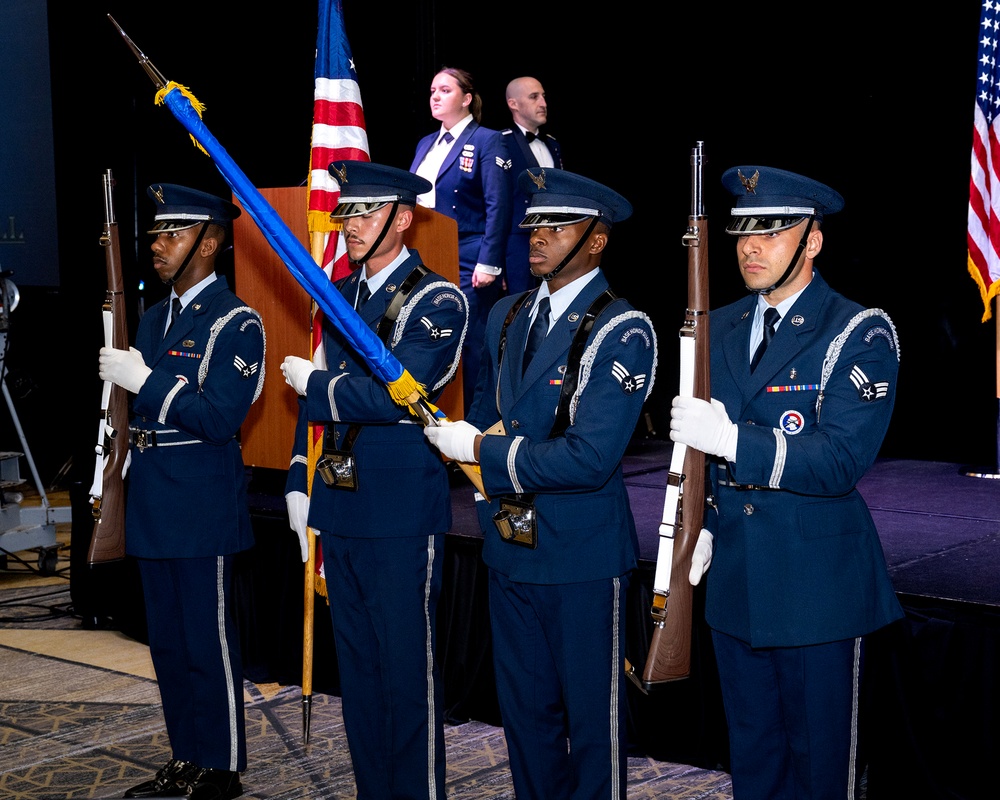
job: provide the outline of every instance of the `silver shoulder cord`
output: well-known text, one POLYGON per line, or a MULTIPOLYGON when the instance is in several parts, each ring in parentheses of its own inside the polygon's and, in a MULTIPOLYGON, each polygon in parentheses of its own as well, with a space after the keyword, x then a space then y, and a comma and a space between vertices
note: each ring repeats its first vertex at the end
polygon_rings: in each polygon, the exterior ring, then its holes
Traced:
POLYGON ((900 355, 898 337, 894 324, 889 316, 882 310, 878 308, 870 308, 857 313, 849 322, 843 331, 830 342, 822 367, 820 386, 816 402, 816 409, 817 423, 819 422, 825 391, 825 387, 836 365, 843 347, 850 335, 861 322, 874 316, 881 316, 887 321, 891 330, 894 345, 898 362, 900 355))

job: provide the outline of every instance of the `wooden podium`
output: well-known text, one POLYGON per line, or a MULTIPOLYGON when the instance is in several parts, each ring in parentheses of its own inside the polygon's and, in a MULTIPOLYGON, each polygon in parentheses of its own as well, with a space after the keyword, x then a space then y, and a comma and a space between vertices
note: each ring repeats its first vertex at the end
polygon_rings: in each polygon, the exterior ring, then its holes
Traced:
MULTIPOLYGON (((285 381, 280 366, 287 354, 310 358, 311 298, 271 247, 249 214, 245 212, 233 222, 235 291, 244 302, 261 314, 266 335, 265 380, 262 394, 253 405, 241 430, 243 456, 246 466, 287 470, 292 452, 297 414, 297 394, 285 381)), ((414 210, 414 221, 407 232, 406 245, 418 250, 426 265, 459 286, 458 237, 457 224, 453 219, 431 209, 418 206, 414 210)), ((307 226, 307 188, 301 186, 258 190, 309 252, 309 234, 307 226)), ((460 368, 437 404, 451 420, 461 419, 463 415, 462 375, 460 368)), ((241 205, 235 196, 232 202, 241 205)))

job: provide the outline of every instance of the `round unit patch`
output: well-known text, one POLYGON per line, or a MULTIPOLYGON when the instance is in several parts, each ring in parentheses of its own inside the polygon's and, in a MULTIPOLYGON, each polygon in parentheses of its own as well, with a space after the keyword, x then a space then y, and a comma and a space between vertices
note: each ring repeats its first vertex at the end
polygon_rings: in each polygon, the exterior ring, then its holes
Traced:
POLYGON ((804 425, 804 417, 800 412, 793 410, 788 410, 781 415, 779 426, 782 431, 789 435, 793 435, 799 433, 802 429, 804 425))

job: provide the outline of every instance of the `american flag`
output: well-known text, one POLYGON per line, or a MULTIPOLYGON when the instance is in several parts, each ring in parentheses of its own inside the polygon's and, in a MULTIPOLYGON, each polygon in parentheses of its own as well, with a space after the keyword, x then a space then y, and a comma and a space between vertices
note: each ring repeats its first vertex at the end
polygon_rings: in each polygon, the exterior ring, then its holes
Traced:
POLYGON ((341 159, 370 161, 362 103, 353 58, 345 30, 341 0, 320 0, 314 82, 314 107, 311 148, 308 199, 308 226, 314 245, 320 235, 326 239, 322 266, 338 278, 350 271, 346 252, 342 246, 338 247, 337 225, 329 217, 339 198, 339 185, 328 171, 329 163, 341 159))
MULTIPOLYGON (((352 268, 338 226, 329 218, 339 199, 339 185, 328 170, 330 163, 337 160, 370 160, 362 103, 353 58, 344 25, 341 0, 320 0, 314 82, 314 105, 308 193, 308 224, 312 255, 334 281, 348 274, 352 268)), ((311 333, 311 350, 313 361, 321 368, 326 368, 322 344, 322 312, 314 305, 311 333)), ((323 425, 310 425, 309 479, 311 492, 316 463, 322 450, 323 425)), ((316 569, 320 582, 316 588, 321 595, 326 596, 322 553, 317 539, 316 569)))
POLYGON ((985 308, 982 322, 991 318, 991 302, 1000 290, 1000 134, 997 121, 1000 114, 1000 73, 998 69, 998 41, 1000 37, 1000 3, 995 0, 985 0, 982 6, 979 34, 977 87, 971 160, 970 194, 968 220, 968 270, 980 289, 985 308))

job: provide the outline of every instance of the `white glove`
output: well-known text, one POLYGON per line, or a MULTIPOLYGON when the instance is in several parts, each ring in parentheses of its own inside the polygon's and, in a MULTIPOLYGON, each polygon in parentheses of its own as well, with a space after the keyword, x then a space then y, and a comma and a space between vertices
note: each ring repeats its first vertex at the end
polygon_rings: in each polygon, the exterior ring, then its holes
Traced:
POLYGON ((674 442, 687 445, 704 453, 722 457, 731 462, 736 462, 738 438, 738 426, 729 419, 724 404, 714 399, 710 403, 693 397, 675 396, 672 402, 670 428, 670 439, 674 442))
POLYGON ((132 347, 128 350, 117 349, 108 347, 101 347, 99 358, 99 375, 102 380, 109 381, 118 385, 132 393, 138 393, 151 373, 151 369, 146 366, 141 353, 136 348, 132 347))
POLYGON ((308 537, 308 526, 307 522, 309 509, 310 499, 305 493, 298 491, 292 491, 285 495, 290 528, 297 533, 299 541, 303 564, 308 561, 309 544, 308 537))
POLYGON ((312 361, 296 356, 287 356, 282 363, 280 368, 285 378, 285 382, 289 385, 300 395, 305 396, 307 392, 307 385, 309 376, 317 367, 312 361))
POLYGON ((707 529, 702 528, 691 559, 691 566, 689 574, 689 582, 696 587, 711 565, 714 549, 714 537, 707 529))
POLYGON ((477 436, 482 435, 480 431, 469 423, 463 420, 457 421, 441 421, 438 426, 430 425, 424 426, 424 434, 438 449, 446 458, 465 463, 478 463, 475 454, 475 442, 477 436))

